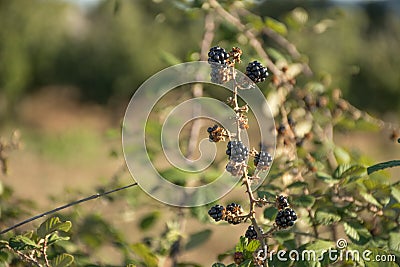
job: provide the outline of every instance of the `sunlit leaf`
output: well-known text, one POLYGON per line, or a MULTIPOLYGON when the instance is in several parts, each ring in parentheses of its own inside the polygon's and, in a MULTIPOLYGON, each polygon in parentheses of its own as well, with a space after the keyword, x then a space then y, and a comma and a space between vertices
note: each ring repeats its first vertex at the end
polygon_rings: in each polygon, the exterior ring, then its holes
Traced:
POLYGON ((52 263, 51 266, 56 267, 65 267, 69 266, 74 262, 74 258, 73 256, 69 254, 64 253, 60 255, 59 255, 54 259, 50 262, 52 263))
POLYGON ((350 237, 355 240, 359 240, 360 238, 360 237, 356 229, 354 228, 349 224, 345 222, 344 225, 343 223, 345 233, 350 237))
POLYGON ((62 222, 58 217, 51 217, 41 224, 37 230, 37 233, 39 237, 43 238, 48 235, 56 231, 60 231, 67 232, 71 229, 72 223, 69 221, 62 222))

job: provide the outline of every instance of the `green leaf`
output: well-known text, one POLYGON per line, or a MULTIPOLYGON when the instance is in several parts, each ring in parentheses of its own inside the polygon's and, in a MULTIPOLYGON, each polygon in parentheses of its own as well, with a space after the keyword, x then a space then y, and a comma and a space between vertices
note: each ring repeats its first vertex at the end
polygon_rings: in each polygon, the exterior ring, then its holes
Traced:
POLYGON ((4 248, 8 245, 9 245, 8 241, 2 240, 0 240, 0 250, 4 248))
POLYGON ((352 165, 345 163, 341 164, 339 164, 337 168, 335 170, 333 174, 333 178, 337 179, 341 179, 342 178, 344 173, 349 170, 352 166, 352 165))
POLYGON ((389 233, 389 247, 390 249, 395 251, 400 252, 400 233, 396 233, 392 232, 393 233, 389 233))
POLYGON ((286 25, 281 22, 274 19, 270 17, 268 17, 265 19, 265 23, 266 27, 267 27, 282 35, 286 35, 287 33, 287 29, 286 25))
POLYGON ((351 238, 358 241, 360 238, 360 237, 356 229, 349 224, 345 222, 344 225, 343 223, 345 233, 351 238))
POLYGON ((74 258, 73 256, 69 254, 64 253, 60 255, 59 255, 54 259, 51 262, 51 266, 54 267, 65 267, 69 266, 74 262, 74 258))
POLYGON ((151 212, 150 214, 144 216, 141 220, 139 224, 140 229, 145 230, 147 230, 152 227, 160 216, 160 212, 156 211, 155 212, 151 212))
POLYGON ((20 235, 13 237, 9 240, 9 246, 14 249, 17 250, 31 249, 35 248, 39 248, 41 246, 39 246, 32 240, 27 237, 20 235))
POLYGON ((315 202, 315 197, 314 197, 311 195, 301 195, 301 196, 294 198, 292 201, 293 204, 299 207, 303 207, 307 208, 313 206, 313 205, 315 202))
POLYGON ((263 214, 264 214, 264 218, 265 218, 271 221, 275 218, 278 212, 278 210, 274 207, 273 206, 265 208, 263 214))
POLYGON ((51 234, 48 238, 48 245, 51 245, 59 241, 66 241, 70 239, 71 238, 67 236, 63 237, 60 236, 56 233, 51 234))
POLYGON ((252 261, 249 259, 246 260, 239 265, 237 266, 240 267, 251 267, 252 265, 252 261))
POLYGON ((259 248, 260 244, 259 240, 251 240, 246 247, 246 250, 251 253, 255 252, 258 248, 259 248))
POLYGON ((337 222, 341 220, 341 216, 332 212, 325 210, 317 210, 315 214, 315 220, 319 223, 325 225, 329 225, 335 222, 337 222))
POLYGON ((211 266, 214 267, 224 267, 226 266, 222 263, 215 263, 211 266))
POLYGON ((380 208, 383 206, 376 200, 376 199, 373 195, 365 192, 362 192, 360 193, 363 198, 368 202, 380 208))
POLYGON ((200 231, 191 235, 188 242, 187 243, 185 247, 187 251, 201 245, 209 239, 212 233, 212 231, 208 229, 202 231, 200 231))
POLYGON ((235 248, 235 252, 244 252, 247 245, 247 240, 244 236, 240 236, 240 239, 238 244, 236 244, 235 248))
POLYGON ((288 189, 296 188, 300 188, 307 187, 308 185, 308 183, 299 181, 295 181, 297 182, 294 182, 287 186, 288 189))
POLYGON ((365 175, 367 175, 365 167, 360 165, 353 165, 343 172, 340 178, 345 178, 349 176, 352 176, 361 177, 365 175))
POLYGON ((151 267, 155 267, 158 265, 158 261, 157 257, 153 254, 147 246, 141 243, 137 243, 130 246, 132 247, 133 252, 143 260, 146 266, 151 267))
MULTIPOLYGON (((4 251, 0 251, 0 263, 6 263, 8 261, 9 255, 8 253, 4 251)), ((6 265, 4 266, 9 266, 7 265, 6 265)))
POLYGON ((336 146, 334 150, 334 154, 336 158, 338 163, 341 164, 349 163, 351 159, 351 158, 348 152, 343 149, 343 148, 336 146))
POLYGON ((398 189, 398 188, 394 186, 394 187, 391 188, 391 193, 392 195, 397 201, 398 202, 400 203, 400 189, 398 189))
POLYGON ((48 235, 56 231, 60 231, 67 232, 71 229, 72 223, 69 221, 62 222, 58 217, 51 217, 41 224, 37 230, 37 233, 39 237, 43 238, 48 235))

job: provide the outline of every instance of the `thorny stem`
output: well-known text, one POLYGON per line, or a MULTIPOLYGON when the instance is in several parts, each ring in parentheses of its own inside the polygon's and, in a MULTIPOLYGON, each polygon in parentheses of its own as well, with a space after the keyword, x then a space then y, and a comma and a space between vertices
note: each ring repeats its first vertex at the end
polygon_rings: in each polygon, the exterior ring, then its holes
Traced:
POLYGON ((97 193, 93 195, 67 204, 51 210, 32 217, 16 224, 0 232, 0 235, 8 232, 21 226, 38 219, 57 212, 64 209, 80 204, 84 202, 102 197, 106 195, 126 189, 134 186, 138 185, 137 183, 133 183, 126 186, 125 186, 108 191, 101 193, 97 193))
POLYGON ((5 246, 6 248, 14 253, 15 253, 23 260, 33 265, 38 267, 42 267, 42 265, 36 259, 25 254, 20 251, 14 249, 10 246, 7 243, 5 246))
POLYGON ((51 267, 49 261, 48 262, 47 252, 47 248, 48 238, 47 235, 44 239, 42 250, 43 258, 44 256, 45 266, 47 267, 51 267))

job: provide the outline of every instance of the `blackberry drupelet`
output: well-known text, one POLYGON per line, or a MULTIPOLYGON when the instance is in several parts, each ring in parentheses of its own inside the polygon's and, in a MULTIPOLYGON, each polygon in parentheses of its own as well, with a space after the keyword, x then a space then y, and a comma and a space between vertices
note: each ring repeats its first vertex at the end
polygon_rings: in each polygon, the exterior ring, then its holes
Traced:
MULTIPOLYGON (((245 236, 246 238, 251 239, 257 239, 257 233, 253 225, 250 225, 246 231, 245 236)), ((262 234, 263 232, 263 231, 260 227, 259 229, 262 234)))
POLYGON ((271 165, 272 161, 272 157, 268 152, 264 151, 259 151, 261 152, 257 153, 254 159, 254 165, 259 169, 264 170, 268 169, 271 165))
POLYGON ((250 62, 246 68, 246 74, 254 83, 263 82, 266 78, 268 75, 267 68, 263 67, 260 62, 256 61, 252 61, 254 62, 250 62))
POLYGON ((218 46, 213 46, 208 53, 208 62, 211 63, 218 63, 223 65, 227 65, 229 57, 229 53, 226 52, 225 49, 218 46))
POLYGON ((249 152, 248 148, 240 141, 229 141, 227 145, 227 147, 226 154, 230 157, 228 158, 234 162, 239 163, 245 162, 244 161, 247 159, 249 152))
POLYGON ((282 195, 280 195, 276 197, 276 205, 279 210, 285 209, 285 208, 289 207, 289 203, 287 199, 288 198, 282 195))
POLYGON ((211 217, 217 222, 221 220, 225 217, 225 211, 226 211, 224 207, 220 205, 216 205, 212 207, 211 208, 208 212, 209 216, 211 217))
POLYGON ((297 220, 297 216, 295 212, 295 211, 290 208, 285 208, 287 209, 281 210, 279 211, 276 217, 275 222, 278 227, 283 228, 287 228, 293 226, 295 221, 297 220))

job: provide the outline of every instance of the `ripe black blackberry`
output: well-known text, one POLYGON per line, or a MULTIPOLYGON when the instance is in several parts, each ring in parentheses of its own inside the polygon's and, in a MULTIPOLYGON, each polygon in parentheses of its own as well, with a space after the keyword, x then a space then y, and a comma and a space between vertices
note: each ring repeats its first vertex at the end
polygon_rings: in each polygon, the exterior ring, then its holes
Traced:
POLYGON ((268 169, 271 165, 272 161, 272 157, 268 152, 264 151, 259 151, 261 152, 257 153, 254 159, 254 165, 258 168, 256 169, 264 170, 268 169))
POLYGON ((214 206, 210 208, 210 210, 208 212, 209 216, 211 217, 217 222, 225 218, 225 213, 226 209, 222 206, 217 204, 217 205, 214 206))
POLYGON ((216 124, 212 127, 208 127, 207 131, 209 134, 209 141, 214 142, 225 141, 225 137, 227 137, 228 136, 227 131, 223 128, 216 124))
POLYGON ((226 154, 230 157, 228 158, 234 162, 239 163, 245 162, 244 161, 247 159, 249 152, 248 148, 240 141, 238 141, 234 140, 236 141, 229 141, 227 145, 227 147, 226 154))
POLYGON ((275 222, 278 227, 283 228, 287 228, 293 226, 295 221, 297 220, 297 216, 295 212, 295 211, 290 208, 285 208, 287 209, 281 210, 279 211, 276 217, 275 222))
POLYGON ((232 176, 242 176, 244 174, 243 170, 242 165, 233 163, 229 161, 226 167, 226 171, 230 173, 231 173, 232 176))
POLYGON ((263 82, 266 78, 268 75, 267 68, 263 67, 260 62, 256 61, 252 61, 254 62, 250 62, 246 68, 246 74, 254 83, 263 82))
MULTIPOLYGON (((250 225, 246 231, 245 236, 246 238, 251 239, 257 239, 257 232, 254 227, 253 225, 250 225)), ((260 227, 259 229, 262 235, 263 231, 260 227)))
POLYGON ((285 208, 289 207, 289 203, 287 199, 288 198, 282 195, 280 195, 276 197, 276 205, 279 210, 285 209, 285 208))
POLYGON ((235 215, 239 215, 243 213, 243 209, 242 209, 241 205, 240 205, 236 203, 232 203, 228 205, 227 204, 226 210, 232 214, 235 215))
POLYGON ((226 52, 225 49, 218 46, 213 46, 208 53, 208 62, 211 63, 218 63, 226 66, 229 61, 229 53, 226 52))

